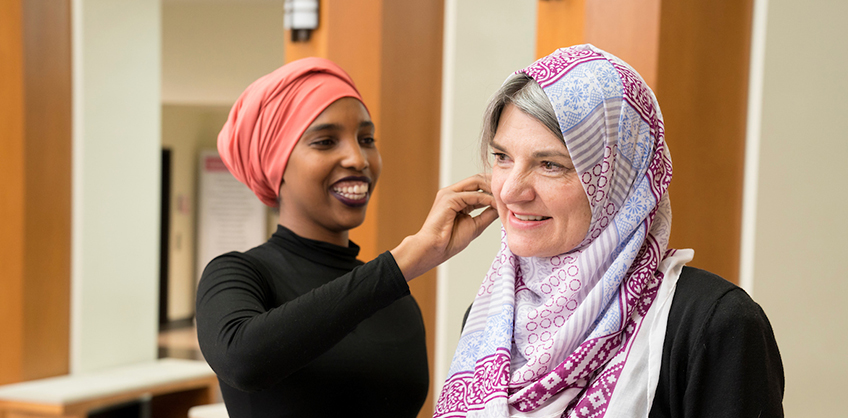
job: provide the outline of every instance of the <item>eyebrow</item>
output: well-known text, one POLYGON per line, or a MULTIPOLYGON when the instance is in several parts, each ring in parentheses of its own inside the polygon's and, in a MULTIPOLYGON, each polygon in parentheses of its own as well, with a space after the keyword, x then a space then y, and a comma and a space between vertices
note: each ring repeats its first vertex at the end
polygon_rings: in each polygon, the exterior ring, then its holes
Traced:
POLYGON ((563 153, 559 151, 553 151, 543 150, 532 153, 533 158, 539 158, 560 157, 565 158, 570 160, 571 158, 568 153, 563 153))
MULTIPOLYGON (((330 130, 342 130, 343 128, 342 124, 330 123, 325 123, 310 127, 305 133, 309 133, 317 131, 330 130)), ((371 121, 364 121, 359 124, 359 129, 366 128, 374 128, 375 124, 371 121)))
MULTIPOLYGON (((567 152, 565 153, 555 150, 541 150, 533 153, 532 157, 537 159, 539 158, 560 157, 565 158, 571 160, 571 156, 567 152)), ((490 144, 493 148, 499 151, 506 151, 504 147, 498 144, 492 140, 490 144)))

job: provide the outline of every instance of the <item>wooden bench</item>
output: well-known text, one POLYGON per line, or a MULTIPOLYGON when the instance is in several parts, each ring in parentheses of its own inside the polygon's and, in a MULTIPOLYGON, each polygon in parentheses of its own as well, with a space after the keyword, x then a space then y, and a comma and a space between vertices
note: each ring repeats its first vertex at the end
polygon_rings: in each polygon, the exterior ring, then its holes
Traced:
POLYGON ((45 417, 86 418, 90 412, 138 400, 150 400, 151 416, 158 418, 186 417, 191 406, 209 404, 217 401, 218 381, 213 371, 205 362, 179 359, 161 359, 156 361, 112 368, 101 371, 62 376, 0 386, 0 418, 28 418, 45 417))

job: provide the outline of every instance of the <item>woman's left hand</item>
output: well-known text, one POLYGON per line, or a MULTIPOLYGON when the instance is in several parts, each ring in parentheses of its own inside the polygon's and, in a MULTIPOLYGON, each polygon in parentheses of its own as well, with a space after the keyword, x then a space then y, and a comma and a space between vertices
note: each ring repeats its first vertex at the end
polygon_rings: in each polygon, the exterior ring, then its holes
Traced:
POLYGON ((439 191, 424 224, 416 234, 406 238, 391 252, 407 281, 411 280, 445 261, 461 251, 499 216, 494 206, 494 200, 491 194, 488 177, 478 174, 456 183, 439 191), (476 216, 471 216, 472 210, 486 208, 476 216))

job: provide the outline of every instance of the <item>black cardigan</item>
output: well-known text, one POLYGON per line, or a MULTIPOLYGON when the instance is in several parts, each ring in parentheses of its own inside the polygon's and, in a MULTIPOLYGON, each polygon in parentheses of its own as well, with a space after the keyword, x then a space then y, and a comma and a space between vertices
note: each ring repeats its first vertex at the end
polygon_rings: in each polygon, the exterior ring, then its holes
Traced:
POLYGON ((772 328, 763 310, 742 289, 714 274, 694 268, 684 267, 679 278, 670 311, 663 351, 658 387, 650 414, 650 418, 679 417, 728 417, 783 417, 784 370, 772 328))

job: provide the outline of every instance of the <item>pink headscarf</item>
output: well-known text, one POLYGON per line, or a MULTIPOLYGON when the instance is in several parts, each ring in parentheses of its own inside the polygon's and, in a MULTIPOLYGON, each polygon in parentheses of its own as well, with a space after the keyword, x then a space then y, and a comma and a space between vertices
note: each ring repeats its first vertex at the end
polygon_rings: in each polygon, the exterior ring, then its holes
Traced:
POLYGON ((253 82, 241 95, 233 106, 226 123, 219 134, 217 146, 220 156, 231 173, 240 181, 249 187, 263 203, 269 206, 276 206, 279 190, 289 157, 298 140, 311 123, 332 103, 343 97, 352 97, 362 101, 361 97, 349 75, 333 62, 323 58, 309 57, 289 63, 253 82))

